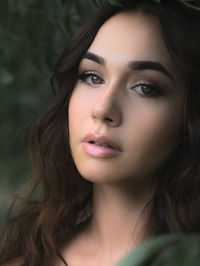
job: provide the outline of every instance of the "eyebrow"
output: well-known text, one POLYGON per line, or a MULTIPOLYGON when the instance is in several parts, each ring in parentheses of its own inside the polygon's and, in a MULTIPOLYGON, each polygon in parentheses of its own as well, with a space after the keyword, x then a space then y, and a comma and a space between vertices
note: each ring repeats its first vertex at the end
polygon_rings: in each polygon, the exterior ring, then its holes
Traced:
MULTIPOLYGON (((169 72, 161 63, 154 61, 146 61, 140 60, 138 61, 130 61, 128 65, 131 70, 154 70, 159 71, 164 74, 174 82, 174 78, 169 72)), ((105 61, 103 57, 99 56, 94 53, 90 52, 86 52, 83 57, 84 58, 94 61, 99 64, 105 66, 105 61)))
POLYGON ((94 61, 99 64, 104 66, 105 65, 105 61, 102 57, 90 52, 86 52, 83 57, 84 58, 94 61))

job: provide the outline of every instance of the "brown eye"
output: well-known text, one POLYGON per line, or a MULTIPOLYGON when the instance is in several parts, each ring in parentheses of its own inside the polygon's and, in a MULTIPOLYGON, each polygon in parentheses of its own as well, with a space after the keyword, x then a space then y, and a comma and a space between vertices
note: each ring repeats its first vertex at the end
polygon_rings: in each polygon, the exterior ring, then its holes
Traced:
POLYGON ((141 86, 141 91, 145 94, 150 94, 152 92, 152 88, 148 86, 142 85, 141 86))
POLYGON ((105 83, 103 82, 105 81, 96 74, 90 73, 88 73, 87 72, 82 74, 78 77, 82 80, 81 81, 89 85, 97 85, 105 83))
POLYGON ((135 86, 134 89, 135 89, 137 93, 144 97, 146 96, 147 97, 155 97, 160 95, 161 93, 158 88, 157 88, 154 86, 150 84, 139 84, 135 86))
POLYGON ((96 75, 91 75, 91 80, 93 84, 101 84, 101 80, 102 82, 101 78, 96 75))

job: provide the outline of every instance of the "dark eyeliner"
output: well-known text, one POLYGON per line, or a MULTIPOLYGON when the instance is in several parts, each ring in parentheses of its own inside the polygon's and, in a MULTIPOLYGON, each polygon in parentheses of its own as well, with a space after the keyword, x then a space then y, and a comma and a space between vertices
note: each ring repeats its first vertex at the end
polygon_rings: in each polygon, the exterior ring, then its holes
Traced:
POLYGON ((161 89, 157 86, 152 84, 143 82, 142 84, 142 82, 137 84, 133 87, 135 88, 139 87, 138 86, 142 88, 143 87, 147 87, 151 89, 152 91, 152 92, 148 94, 147 92, 146 94, 143 92, 136 92, 139 94, 143 97, 150 97, 148 98, 154 97, 158 97, 162 95, 161 89))
POLYGON ((90 86, 96 85, 100 85, 103 80, 96 72, 90 71, 86 71, 82 73, 79 76, 79 80, 84 83, 90 86), (96 83, 95 85, 94 79, 92 82, 92 78, 93 80, 95 76, 98 80, 102 81, 100 83, 96 83), (91 83, 89 82, 87 82, 88 77, 89 78, 91 78, 91 83))
POLYGON ((84 72, 78 75, 78 77, 81 81, 85 82, 83 81, 89 76, 93 75, 97 75, 98 76, 95 72, 85 71, 87 72, 84 72))

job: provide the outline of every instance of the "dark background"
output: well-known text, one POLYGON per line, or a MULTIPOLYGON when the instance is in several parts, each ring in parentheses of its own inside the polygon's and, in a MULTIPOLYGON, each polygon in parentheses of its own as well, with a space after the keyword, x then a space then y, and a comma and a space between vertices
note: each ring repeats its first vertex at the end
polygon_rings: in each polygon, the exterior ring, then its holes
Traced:
POLYGON ((72 36, 87 18, 92 16, 97 10, 97 8, 92 0, 0 0, 0 229, 5 222, 5 215, 16 192, 20 190, 23 184, 27 182, 31 177, 32 171, 28 153, 28 135, 33 122, 46 106, 53 96, 50 85, 50 80, 56 60, 72 36))

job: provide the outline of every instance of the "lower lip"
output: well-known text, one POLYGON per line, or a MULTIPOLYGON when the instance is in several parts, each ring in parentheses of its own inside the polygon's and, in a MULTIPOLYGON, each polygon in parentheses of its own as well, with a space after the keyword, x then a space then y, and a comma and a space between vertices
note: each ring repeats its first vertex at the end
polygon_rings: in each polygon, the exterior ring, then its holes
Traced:
POLYGON ((122 152, 120 151, 105 147, 96 145, 95 144, 87 143, 83 143, 83 150, 89 155, 99 158, 108 158, 117 156, 122 152))

